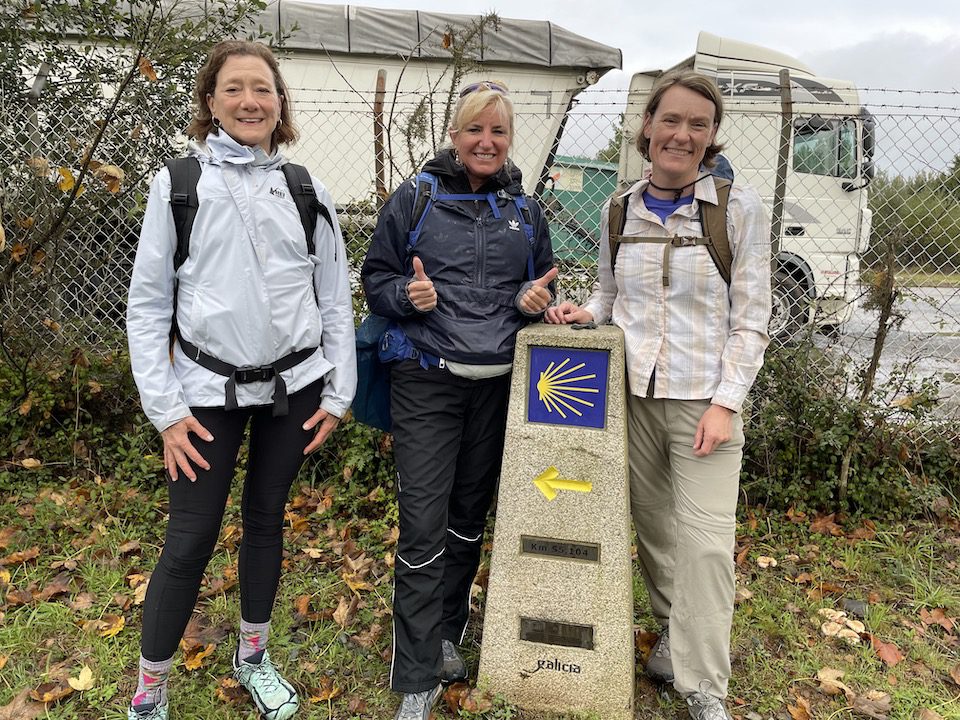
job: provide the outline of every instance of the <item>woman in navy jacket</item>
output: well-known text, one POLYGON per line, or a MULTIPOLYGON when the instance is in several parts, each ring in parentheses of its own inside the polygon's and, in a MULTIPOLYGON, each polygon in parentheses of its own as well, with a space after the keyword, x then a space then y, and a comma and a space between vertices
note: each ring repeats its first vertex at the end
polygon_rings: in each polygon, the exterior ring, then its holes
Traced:
POLYGON ((505 85, 487 80, 464 87, 449 129, 452 144, 425 165, 423 173, 399 187, 382 210, 361 274, 370 310, 395 322, 389 337, 393 355, 391 403, 400 513, 400 534, 395 565, 393 689, 404 694, 396 720, 426 720, 443 683, 466 678, 466 668, 457 648, 463 637, 469 613, 470 588, 478 566, 485 521, 500 472, 515 335, 526 324, 539 318, 553 299, 549 286, 556 274, 546 221, 538 204, 523 195, 520 172, 507 157, 514 131, 513 106, 505 85))

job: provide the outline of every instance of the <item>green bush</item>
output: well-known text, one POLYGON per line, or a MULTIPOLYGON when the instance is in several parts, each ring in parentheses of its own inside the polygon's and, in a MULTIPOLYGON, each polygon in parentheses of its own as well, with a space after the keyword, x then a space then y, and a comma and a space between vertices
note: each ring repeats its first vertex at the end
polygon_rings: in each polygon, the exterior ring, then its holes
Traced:
MULTIPOLYGON (((930 409, 936 404, 937 384, 924 380, 905 395, 911 400, 892 407, 882 386, 863 406, 857 400, 852 369, 848 360, 835 358, 808 343, 771 349, 753 391, 754 400, 747 435, 742 486, 749 502, 779 509, 794 508, 812 511, 846 510, 872 517, 916 517, 942 511, 952 498, 960 497, 960 481, 956 469, 960 463, 956 434, 946 427, 923 433, 930 409), (847 507, 839 507, 838 483, 843 455, 852 442, 847 507), (820 377, 820 381, 799 382, 798 378, 820 377)), ((887 382, 902 387, 907 380, 900 374, 887 382)))

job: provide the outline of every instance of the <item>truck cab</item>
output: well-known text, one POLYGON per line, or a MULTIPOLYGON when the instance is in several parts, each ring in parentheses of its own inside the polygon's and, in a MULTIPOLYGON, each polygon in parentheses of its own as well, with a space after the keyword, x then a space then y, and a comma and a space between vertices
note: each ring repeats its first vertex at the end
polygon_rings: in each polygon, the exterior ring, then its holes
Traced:
POLYGON ((655 81, 666 71, 689 68, 715 79, 724 99, 725 114, 717 138, 738 182, 748 183, 758 190, 773 220, 771 238, 774 259, 772 336, 788 338, 810 323, 824 330, 839 328, 851 315, 858 291, 859 257, 869 244, 871 213, 867 206, 867 187, 873 175, 874 122, 868 111, 860 105, 856 89, 850 82, 819 77, 810 67, 783 53, 701 32, 695 54, 672 68, 636 73, 631 80, 624 123, 624 142, 621 148, 619 179, 625 182, 642 178, 648 165, 637 149, 635 140, 642 127, 647 97, 655 81), (780 71, 789 71, 788 93, 781 90, 780 71))

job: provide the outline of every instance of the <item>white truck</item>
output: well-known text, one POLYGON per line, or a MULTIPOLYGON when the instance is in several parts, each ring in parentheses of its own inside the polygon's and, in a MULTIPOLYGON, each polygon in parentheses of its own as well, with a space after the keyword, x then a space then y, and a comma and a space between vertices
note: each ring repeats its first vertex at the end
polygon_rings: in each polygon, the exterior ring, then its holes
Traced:
MULTIPOLYGON (((850 82, 819 77, 806 64, 779 52, 701 32, 695 54, 668 70, 690 68, 715 78, 724 98, 725 114, 718 138, 725 146, 723 153, 734 167, 736 180, 748 183, 758 190, 773 218, 771 237, 775 260, 771 336, 788 337, 812 321, 822 330, 836 329, 850 317, 858 290, 859 256, 868 247, 872 215, 867 206, 867 186, 873 176, 874 120, 860 104, 856 89, 850 82), (789 71, 789 98, 781 90, 780 71, 789 71)), ((652 85, 665 69, 636 73, 630 83, 618 177, 622 182, 642 177, 647 167, 634 142, 642 126, 644 109, 652 85)))

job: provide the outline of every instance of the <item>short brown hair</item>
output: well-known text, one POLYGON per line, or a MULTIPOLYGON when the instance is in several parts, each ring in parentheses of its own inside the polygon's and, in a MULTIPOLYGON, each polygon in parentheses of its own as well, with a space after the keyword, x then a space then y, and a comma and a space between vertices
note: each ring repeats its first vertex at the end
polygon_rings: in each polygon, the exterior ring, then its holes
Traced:
MULTIPOLYGON (((692 70, 678 70, 665 73, 654 83, 645 109, 643 123, 645 127, 648 118, 652 119, 666 91, 676 85, 686 88, 704 97, 712 102, 715 108, 714 126, 718 129, 723 117, 723 104, 722 97, 716 83, 707 76, 692 70)), ((723 145, 715 142, 706 149, 703 161, 703 166, 712 167, 716 156, 723 150, 723 145)), ((636 139, 637 149, 647 161, 651 160, 649 152, 649 141, 641 130, 636 139)))
POLYGON ((455 107, 448 130, 454 134, 459 133, 463 128, 493 104, 496 108, 501 120, 508 126, 510 144, 512 144, 514 133, 514 107, 505 83, 498 81, 483 81, 469 85, 464 88, 465 93, 461 96, 455 107), (475 85, 476 89, 470 89, 475 85))
POLYGON ((277 94, 281 97, 280 108, 280 123, 271 136, 271 146, 294 143, 299 137, 299 133, 294 124, 290 104, 289 90, 282 76, 275 56, 268 47, 260 43, 238 40, 227 40, 216 44, 209 52, 205 63, 197 75, 193 96, 194 107, 192 120, 186 131, 187 136, 203 141, 214 129, 213 118, 207 102, 207 96, 214 94, 217 76, 228 58, 234 55, 243 55, 257 57, 265 61, 272 73, 277 94))

